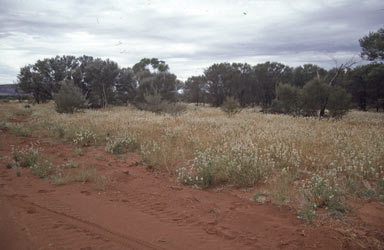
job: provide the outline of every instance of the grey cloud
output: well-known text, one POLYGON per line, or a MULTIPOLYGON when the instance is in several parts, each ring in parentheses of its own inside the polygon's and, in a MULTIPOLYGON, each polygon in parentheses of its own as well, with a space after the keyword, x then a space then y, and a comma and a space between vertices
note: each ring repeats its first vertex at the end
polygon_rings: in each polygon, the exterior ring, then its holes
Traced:
MULTIPOLYGON (((321 56, 328 54, 358 54, 360 50, 358 39, 370 31, 374 31, 383 25, 382 19, 384 4, 377 0, 369 0, 363 1, 351 0, 332 5, 318 4, 320 8, 311 10, 295 6, 296 1, 290 2, 291 9, 283 9, 293 13, 282 17, 276 14, 268 15, 262 18, 257 17, 272 3, 276 6, 287 4, 283 1, 233 0, 208 2, 190 1, 174 1, 165 8, 159 9, 163 5, 167 4, 160 1, 109 1, 105 2, 83 1, 52 1, 36 0, 36 3, 25 1, 21 3, 3 0, 0 16, 1 25, 0 30, 0 53, 8 53, 8 58, 12 58, 12 54, 25 55, 25 59, 17 58, 12 64, 20 67, 27 63, 34 63, 26 59, 42 58, 48 55, 53 56, 64 53, 77 55, 88 54, 96 57, 111 58, 123 66, 131 66, 143 57, 157 57, 170 61, 171 70, 175 68, 177 74, 185 76, 193 72, 201 72, 204 66, 214 62, 241 60, 251 62, 267 58, 296 63, 314 62, 326 65, 326 60, 321 56), (92 41, 76 41, 76 35, 81 36, 82 32, 91 36, 92 41), (195 12, 189 10, 185 3, 189 3, 195 12), (221 5, 229 5, 220 10, 221 5), (308 59, 304 59, 303 55, 309 55, 308 59), (95 40, 98 45, 91 45, 95 40), (182 57, 186 60, 176 60, 182 57), (75 35, 71 39, 68 35, 75 35), (196 9, 195 5, 202 6, 196 9), (218 5, 217 11, 214 4, 218 5), (120 41, 119 46, 114 46, 120 41)), ((0 68, 2 74, 16 74, 0 68)), ((330 59, 328 64, 334 63, 330 59)), ((313 1, 317 3, 324 1, 313 1)))

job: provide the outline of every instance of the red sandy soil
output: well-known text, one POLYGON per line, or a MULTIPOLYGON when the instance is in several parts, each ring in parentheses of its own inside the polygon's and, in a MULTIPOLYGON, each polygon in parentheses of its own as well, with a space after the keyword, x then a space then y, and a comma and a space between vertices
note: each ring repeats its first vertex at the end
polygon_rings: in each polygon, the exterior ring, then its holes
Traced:
POLYGON ((58 164, 71 160, 85 166, 94 166, 100 175, 108 176, 113 180, 105 191, 90 183, 72 183, 61 186, 53 186, 48 180, 39 178, 31 174, 28 169, 23 168, 21 177, 17 177, 15 170, 5 168, 6 160, 0 161, 0 250, 69 249, 89 250, 100 249, 135 249, 139 250, 154 249, 210 249, 384 249, 384 205, 378 202, 355 202, 354 209, 344 221, 338 221, 326 219, 318 221, 316 226, 310 226, 301 221, 294 210, 270 204, 262 204, 249 200, 253 196, 251 191, 226 188, 219 188, 204 190, 178 185, 176 177, 159 171, 148 170, 140 161, 139 156, 132 153, 120 158, 106 153, 103 147, 86 147, 83 156, 77 155, 75 146, 50 138, 19 137, 7 132, 0 135, 0 156, 11 156, 11 145, 24 146, 39 140, 43 155, 58 164))

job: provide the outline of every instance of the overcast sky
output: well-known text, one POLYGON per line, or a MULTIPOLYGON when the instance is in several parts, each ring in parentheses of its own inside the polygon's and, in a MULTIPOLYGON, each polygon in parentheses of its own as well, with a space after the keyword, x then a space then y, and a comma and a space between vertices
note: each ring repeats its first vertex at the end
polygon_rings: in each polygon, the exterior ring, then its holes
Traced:
POLYGON ((11 83, 15 81, 20 68, 37 60, 58 55, 89 55, 94 57, 109 58, 115 61, 122 67, 131 67, 143 57, 157 57, 170 65, 170 71, 183 80, 190 76, 200 74, 211 64, 221 62, 246 62, 253 65, 267 61, 275 61, 294 66, 312 63, 328 68, 335 66, 335 58, 339 64, 355 55, 357 59, 360 51, 358 39, 384 26, 384 0, 115 0, 107 1, 85 0, 0 0, 0 83, 11 83))

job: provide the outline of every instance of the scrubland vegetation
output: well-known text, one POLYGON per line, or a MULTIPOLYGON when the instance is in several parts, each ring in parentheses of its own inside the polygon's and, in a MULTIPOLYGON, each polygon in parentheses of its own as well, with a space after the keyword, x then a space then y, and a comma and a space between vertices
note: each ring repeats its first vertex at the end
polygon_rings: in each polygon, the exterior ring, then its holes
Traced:
MULTIPOLYGON (((106 152, 116 154, 132 151, 138 151, 146 165, 162 171, 166 171, 175 176, 181 184, 204 188, 226 185, 237 187, 253 187, 276 203, 291 205, 298 208, 301 217, 311 222, 318 208, 326 208, 331 214, 340 216, 348 211, 346 200, 357 198, 383 200, 384 182, 384 114, 378 113, 352 111, 341 120, 298 117, 285 115, 260 113, 257 109, 245 109, 233 116, 229 116, 219 109, 189 105, 186 112, 179 116, 161 115, 128 107, 117 107, 100 110, 85 110, 81 113, 69 114, 58 114, 52 102, 27 109, 21 104, 1 104, 2 126, 12 130, 21 127, 30 134, 42 136, 57 137, 72 143, 80 148, 91 145, 105 145, 106 152), (31 115, 28 123, 18 124, 6 122, 10 118, 26 112, 31 115)), ((54 167, 43 160, 39 160, 33 148, 18 151, 18 161, 20 165, 30 166, 32 171, 42 178, 49 174, 42 168, 47 165, 50 172, 54 167)))
MULTIPOLYGON (((163 60, 145 58, 131 68, 121 68, 114 62, 86 56, 81 57, 65 56, 39 60, 35 64, 22 67, 17 82, 21 90, 30 95, 38 105, 7 103, 1 105, 0 131, 9 130, 19 136, 42 136, 55 137, 74 144, 77 148, 77 155, 83 155, 83 146, 104 145, 106 153, 121 154, 131 151, 139 152, 142 160, 149 168, 167 172, 172 175, 182 184, 202 188, 225 186, 257 189, 254 199, 260 202, 270 201, 279 204, 286 204, 298 209, 300 217, 311 223, 320 207, 338 218, 348 211, 347 200, 356 198, 384 200, 384 114, 379 112, 384 106, 383 77, 384 67, 382 54, 376 54, 383 48, 377 48, 369 41, 383 41, 384 30, 380 29, 377 33, 372 33, 360 40, 363 58, 368 57, 373 63, 352 69, 354 62, 349 62, 328 70, 309 64, 293 68, 279 63, 269 62, 253 66, 240 63, 225 63, 215 64, 204 70, 204 75, 191 77, 185 83, 178 80, 163 60), (376 113, 357 111, 349 112, 353 106, 364 111, 375 108, 376 113), (18 122, 19 116, 28 116, 28 122, 18 122), (180 101, 196 103, 188 105, 180 101)), ((13 149, 15 168, 28 167, 36 176, 53 178, 53 183, 62 184, 72 181, 91 181, 105 183, 104 179, 97 179, 93 170, 82 168, 75 177, 66 175, 65 167, 57 167, 39 155, 36 148, 13 149)))

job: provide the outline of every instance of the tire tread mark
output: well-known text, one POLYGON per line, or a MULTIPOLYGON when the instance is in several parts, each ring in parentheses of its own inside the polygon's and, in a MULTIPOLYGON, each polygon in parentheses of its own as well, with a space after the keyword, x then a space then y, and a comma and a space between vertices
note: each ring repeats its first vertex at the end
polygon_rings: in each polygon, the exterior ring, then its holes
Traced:
MULTIPOLYGON (((57 211, 53 209, 22 198, 19 198, 19 200, 30 205, 41 209, 45 211, 59 216, 65 220, 69 220, 77 224, 81 224, 87 228, 85 229, 91 229, 88 231, 100 231, 108 235, 107 237, 113 239, 113 242, 118 242, 119 244, 132 249, 136 249, 138 247, 155 250, 166 250, 165 248, 155 245, 137 238, 112 231, 97 224, 83 219, 78 216, 74 216, 61 211, 57 211)), ((63 208, 64 211, 64 207, 63 208)))

